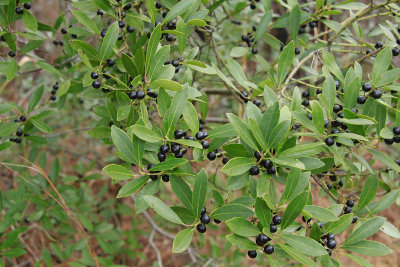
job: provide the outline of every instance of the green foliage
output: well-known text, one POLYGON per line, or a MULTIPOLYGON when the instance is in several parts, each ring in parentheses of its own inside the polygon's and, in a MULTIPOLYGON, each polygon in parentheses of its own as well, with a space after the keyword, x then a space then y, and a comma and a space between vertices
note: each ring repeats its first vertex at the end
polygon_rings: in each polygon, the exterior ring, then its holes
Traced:
POLYGON ((53 26, 42 23, 38 9, 29 9, 39 1, 0 0, 0 46, 3 59, 0 63, 0 165, 12 172, 14 180, 0 196, 0 253, 7 265, 32 253, 20 237, 32 230, 26 226, 31 222, 45 234, 49 241, 43 248, 36 264, 52 266, 52 259, 66 261, 72 266, 116 266, 119 255, 128 255, 133 248, 140 258, 135 218, 129 231, 113 225, 113 219, 128 216, 138 218, 142 212, 153 229, 151 235, 159 233, 173 240, 171 252, 181 253, 209 243, 212 259, 219 257, 221 265, 240 265, 244 251, 265 252, 266 256, 257 257, 258 263, 281 266, 293 263, 309 266, 340 266, 340 254, 363 266, 372 266, 363 258, 349 253, 379 257, 393 252, 389 247, 370 238, 379 230, 393 238, 400 238, 400 232, 383 212, 399 205, 400 161, 396 160, 399 155, 400 132, 399 69, 395 59, 400 53, 399 7, 392 1, 371 5, 353 1, 336 2, 319 0, 305 4, 294 1, 255 1, 163 0, 125 1, 103 0, 71 1, 72 9, 61 11, 53 26), (102 147, 99 161, 75 166, 78 177, 68 174, 69 158, 54 157, 64 150, 65 134, 60 130, 74 128, 83 121, 92 147, 102 147), (95 237, 97 246, 108 256, 96 256, 87 240, 85 230, 95 237), (50 57, 44 53, 49 38, 60 48, 50 57), (151 208, 156 221, 175 235, 169 235, 157 229, 148 212, 151 208), (360 21, 375 18, 380 22, 374 29, 365 28, 360 21), (58 242, 47 232, 53 229, 67 239, 58 242), (99 192, 92 192, 91 181, 105 182, 99 192), (125 203, 114 198, 134 199, 134 212, 125 203), (234 256, 221 257, 220 247, 234 252, 234 256), (78 229, 82 237, 79 241, 72 239, 78 229), (220 221, 228 227, 216 230, 220 221), (19 95, 12 89, 22 87, 19 95), (337 240, 329 235, 342 235, 337 240), (208 243, 199 234, 204 234, 208 243))

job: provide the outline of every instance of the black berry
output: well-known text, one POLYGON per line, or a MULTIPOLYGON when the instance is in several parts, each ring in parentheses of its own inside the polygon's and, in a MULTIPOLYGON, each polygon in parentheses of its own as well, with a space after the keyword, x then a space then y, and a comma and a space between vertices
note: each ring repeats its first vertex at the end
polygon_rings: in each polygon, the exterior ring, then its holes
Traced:
POLYGON ((23 9, 21 7, 17 7, 15 10, 16 14, 20 14, 19 15, 23 14, 23 9))
POLYGON ((203 149, 207 149, 209 146, 209 142, 205 140, 201 142, 201 144, 203 148, 203 149))
POLYGON ((351 207, 346 206, 344 209, 344 213, 347 214, 352 212, 352 211, 351 207))
POLYGON ((206 212, 206 207, 203 207, 201 211, 201 215, 204 215, 206 212))
POLYGON ((115 65, 115 61, 111 59, 108 59, 107 61, 107 65, 111 67, 115 65))
POLYGON ((175 59, 174 61, 173 59, 171 63, 174 67, 178 67, 179 65, 179 60, 175 59))
POLYGON ((136 92, 135 91, 131 91, 129 94, 129 98, 133 100, 136 99, 136 92))
POLYGON ((267 242, 271 240, 268 236, 262 233, 258 235, 256 239, 256 244, 260 246, 264 246, 267 242))
POLYGON ((281 216, 277 215, 275 215, 272 219, 273 224, 278 225, 280 224, 282 220, 281 216))
POLYGON ((327 243, 327 247, 330 249, 334 249, 336 246, 336 241, 333 239, 329 239, 327 243))
POLYGON ((91 78, 94 79, 98 79, 99 76, 97 72, 92 72, 91 74, 91 78))
POLYGON ((366 101, 366 97, 364 96, 359 96, 357 99, 357 103, 360 104, 365 104, 366 101))
POLYGON ((98 81, 96 80, 92 82, 92 84, 93 88, 97 89, 101 87, 101 83, 98 81))
POLYGON ((198 224, 197 227, 196 227, 199 233, 205 233, 206 231, 206 226, 203 224, 198 224))
POLYGON ((252 166, 249 171, 250 175, 254 175, 252 176, 257 175, 259 174, 259 168, 256 166, 252 166))
POLYGON ((369 83, 364 83, 362 86, 362 90, 366 92, 368 92, 372 89, 372 85, 369 83))
POLYGON ((277 226, 274 224, 270 224, 270 231, 271 233, 275 233, 277 230, 277 226))
POLYGON ((211 153, 210 151, 207 155, 207 158, 211 161, 215 160, 216 158, 216 154, 213 150, 211 153))
POLYGON ((174 133, 175 138, 177 139, 181 139, 184 135, 184 134, 183 130, 177 129, 174 133))
POLYGON ((373 90, 370 94, 370 96, 374 98, 375 99, 379 99, 382 95, 382 91, 381 91, 377 89, 373 90))
POLYGON ((138 90, 136 94, 136 98, 140 100, 144 98, 145 96, 145 95, 144 91, 140 90, 138 90))
POLYGON ((378 49, 382 48, 383 46, 383 42, 379 41, 375 44, 375 48, 378 49))
POLYGON ((257 251, 255 250, 251 250, 253 251, 248 251, 248 256, 251 258, 256 258, 257 256, 257 251))
POLYGON ((349 207, 353 207, 354 205, 354 200, 347 200, 346 205, 349 207))
POLYGON ((329 137, 325 139, 325 141, 326 145, 331 146, 334 144, 334 139, 331 137, 329 137))
POLYGON ((274 247, 272 245, 268 245, 264 247, 264 252, 267 254, 272 254, 274 251, 274 247))
POLYGON ((204 224, 208 224, 210 221, 211 220, 209 215, 207 214, 203 214, 200 219, 200 221, 204 224))
POLYGON ((169 182, 169 175, 162 175, 162 180, 165 182, 169 182))
POLYGON ((158 155, 157 156, 160 162, 161 162, 165 161, 166 157, 166 155, 160 152, 156 154, 158 155))
POLYGON ((397 126, 393 128, 393 131, 394 135, 400 135, 400 127, 397 126))
POLYGON ((29 3, 24 3, 24 8, 28 10, 31 8, 31 4, 29 3))

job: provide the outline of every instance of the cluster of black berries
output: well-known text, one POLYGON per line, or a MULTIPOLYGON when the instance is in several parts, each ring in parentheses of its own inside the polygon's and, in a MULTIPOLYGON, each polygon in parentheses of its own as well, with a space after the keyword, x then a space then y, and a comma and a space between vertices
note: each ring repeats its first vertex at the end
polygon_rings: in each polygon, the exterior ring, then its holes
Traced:
POLYGON ((333 255, 332 254, 332 251, 330 251, 336 247, 336 244, 335 235, 330 233, 325 234, 327 235, 322 235, 321 238, 321 243, 327 247, 326 251, 328 252, 329 256, 333 255))
MULTIPOLYGON (((67 29, 65 28, 61 28, 61 33, 64 35, 68 33, 67 29)), ((53 42, 56 46, 58 44, 59 45, 63 45, 63 42, 62 41, 58 41, 57 44, 55 43, 57 41, 53 41, 53 42)), ((71 37, 75 39, 75 38, 79 37, 75 34, 71 34, 71 37)), ((68 28, 71 28, 75 26, 72 24, 68 26, 70 27, 68 28)))
POLYGON ((164 64, 164 65, 168 65, 171 64, 174 68, 175 66, 175 73, 178 73, 180 69, 180 62, 183 62, 184 60, 184 58, 178 58, 180 59, 175 59, 171 61, 169 60, 171 59, 167 59, 165 63, 164 64))
POLYGON ((168 13, 168 11, 166 8, 164 11, 162 4, 160 2, 156 2, 155 5, 156 9, 163 9, 162 16, 164 19, 168 13))
MULTIPOLYGON (((10 140, 11 142, 20 143, 22 142, 21 136, 27 137, 31 135, 28 133, 23 134, 23 130, 19 129, 15 132, 16 137, 11 137, 10 140)), ((14 122, 24 122, 26 121, 26 117, 23 115, 20 116, 20 117, 14 120, 14 122)))
MULTIPOLYGON (((352 212, 352 208, 354 207, 354 200, 348 199, 350 200, 347 200, 346 204, 343 210, 343 214, 348 214, 352 212)), ((353 224, 357 222, 357 218, 358 219, 356 215, 354 215, 352 221, 353 224)))
POLYGON ((60 45, 58 46, 63 46, 63 44, 64 44, 62 40, 58 41, 57 40, 53 40, 53 44, 57 46, 60 45))
MULTIPOLYGON (((254 155, 261 168, 265 168, 266 172, 269 174, 274 174, 276 171, 276 169, 271 160, 267 159, 265 159, 261 160, 262 156, 260 152, 256 151, 255 150, 254 155)), ((260 172, 260 168, 256 165, 255 165, 251 167, 249 171, 249 174, 254 176, 259 174, 260 172)))
MULTIPOLYGON (((300 25, 298 32, 298 34, 302 34, 306 33, 307 25, 300 25)), ((310 21, 308 24, 310 28, 310 31, 318 25, 318 22, 316 21, 310 21)), ((303 8, 303 10, 306 9, 308 10, 304 10, 307 12, 309 12, 309 10, 307 8, 303 8)))
POLYGON ((16 14, 21 15, 23 14, 23 9, 24 7, 24 9, 28 10, 31 9, 31 4, 29 3, 24 3, 23 7, 18 7, 17 6, 15 10, 16 14))
MULTIPOLYGON (((206 213, 206 209, 204 206, 201 212, 200 218, 200 222, 202 222, 196 226, 197 229, 199 233, 205 233, 206 231, 206 224, 210 223, 211 219, 209 215, 206 213)), ((214 219, 214 222, 218 224, 221 222, 220 220, 216 219, 214 219)))
MULTIPOLYGON (((394 56, 398 56, 400 53, 400 49, 396 47, 395 46, 392 50, 392 55, 394 56)), ((378 50, 383 48, 384 44, 382 41, 378 41, 375 45, 374 47, 378 50)), ((367 49, 366 52, 367 55, 372 53, 374 51, 371 49, 367 49)), ((396 42, 399 46, 400 44, 400 38, 396 40, 396 42)), ((376 57, 376 54, 375 54, 371 56, 374 57, 376 57)), ((400 29, 398 29, 398 30, 400 34, 400 29)))
MULTIPOLYGON (((302 221, 307 224, 309 224, 311 222, 312 218, 310 217, 306 218, 303 214, 302 219, 302 221)), ((322 222, 318 220, 316 222, 320 229, 321 227, 322 229, 323 225, 322 222)), ((304 227, 299 227, 298 230, 302 229, 304 227)))
POLYGON ((55 101, 57 99, 56 96, 57 90, 59 89, 59 85, 57 81, 53 86, 53 90, 51 91, 51 95, 50 99, 51 101, 55 101))
POLYGON ((399 126, 395 126, 393 129, 393 133, 395 136, 393 138, 389 139, 384 139, 384 142, 389 145, 393 144, 394 143, 400 143, 400 128, 399 126))
MULTIPOLYGON (((242 35, 241 40, 246 43, 248 47, 252 47, 252 51, 251 49, 252 54, 256 54, 258 53, 258 49, 255 47, 253 46, 257 43, 253 42, 255 41, 255 37, 254 39, 253 35, 256 30, 256 26, 252 26, 253 32, 250 32, 246 35, 242 35)), ((244 45, 239 45, 242 46, 244 45)))
POLYGON ((274 215, 270 224, 270 231, 271 233, 275 233, 278 230, 277 225, 281 224, 282 220, 281 216, 279 215, 274 215))
MULTIPOLYGON (((334 186, 336 190, 341 188, 342 186, 343 188, 344 182, 341 180, 337 181, 337 176, 335 175, 330 175, 329 177, 330 181, 334 182, 334 186)), ((326 183, 327 188, 330 190, 332 189, 332 184, 330 183, 326 183)))
MULTIPOLYGON (((247 91, 243 90, 239 96, 242 100, 246 103, 250 100, 249 95, 247 91)), ((254 101, 253 99, 253 104, 257 106, 258 107, 262 106, 261 105, 261 101, 257 99, 255 99, 254 101)))
MULTIPOLYGON (((106 34, 108 29, 104 28, 100 33, 101 37, 102 37, 104 38, 106 34)), ((120 42, 123 38, 123 37, 122 33, 119 33, 118 36, 119 37, 117 38, 120 42)), ((119 23, 119 27, 121 27, 122 24, 119 23)), ((132 31, 133 33, 133 29, 132 27, 132 31)), ((121 20, 120 22, 122 22, 121 20)))
MULTIPOLYGON (((267 254, 271 254, 274 252, 274 248, 273 245, 269 244, 267 244, 270 240, 271 242, 271 238, 266 235, 263 232, 256 237, 256 243, 258 246, 262 246, 265 253, 267 254)), ((257 254, 257 251, 255 250, 251 250, 253 251, 248 251, 248 256, 251 258, 256 258, 257 254)))
MULTIPOLYGON (((92 83, 92 87, 96 89, 99 89, 102 85, 100 81, 98 80, 100 76, 99 75, 97 72, 92 72, 91 74, 91 78, 95 80, 92 83)), ((111 59, 108 59, 107 61, 107 65, 111 67, 115 65, 115 61, 111 59)), ((111 72, 107 70, 105 71, 104 72, 103 76, 105 79, 109 79, 109 75, 107 74, 111 74, 111 72)), ((110 89, 108 88, 102 88, 102 90, 105 94, 106 93, 110 92, 110 89)), ((143 97, 140 99, 144 98, 144 94, 143 92, 143 97)))
POLYGON ((150 89, 145 92, 144 91, 139 89, 140 90, 134 91, 132 91, 128 93, 128 95, 131 100, 136 100, 134 99, 140 100, 144 99, 146 94, 150 97, 153 98, 157 98, 158 94, 158 93, 150 89))
MULTIPOLYGON (((372 90, 372 85, 369 83, 364 83, 362 86, 362 90, 366 93, 368 93, 369 91, 370 93, 367 95, 370 96, 375 99, 377 99, 381 98, 382 94, 382 91, 378 89, 375 89, 371 92, 370 92, 372 90)), ((366 98, 365 95, 362 95, 357 98, 357 103, 359 104, 363 104, 366 102, 366 98)))
MULTIPOLYGON (((167 33, 162 33, 161 39, 166 38, 164 39, 168 42, 172 42, 176 40, 176 37, 174 35, 167 33)), ((162 29, 163 30, 175 30, 176 28, 176 23, 175 21, 171 21, 167 23, 166 28, 162 29)))
MULTIPOLYGON (((147 167, 147 171, 149 171, 150 175, 150 179, 154 181, 158 179, 157 171, 151 171, 151 168, 155 167, 154 166, 154 164, 150 163, 147 167)), ((162 176, 162 180, 165 182, 169 182, 169 175, 165 174, 163 175, 162 176)))

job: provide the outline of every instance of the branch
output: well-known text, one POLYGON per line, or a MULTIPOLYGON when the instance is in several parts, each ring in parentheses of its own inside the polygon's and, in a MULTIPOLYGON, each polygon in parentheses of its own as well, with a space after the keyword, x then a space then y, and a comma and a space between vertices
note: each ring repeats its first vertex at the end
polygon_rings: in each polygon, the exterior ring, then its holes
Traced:
POLYGON ((158 265, 159 267, 163 267, 162 259, 161 254, 159 250, 156 245, 155 245, 153 241, 155 230, 153 229, 151 233, 149 238, 149 242, 153 249, 155 250, 157 258, 158 265))
POLYGON ((328 41, 328 47, 330 47, 333 41, 348 27, 357 20, 362 17, 370 13, 375 10, 385 6, 391 3, 395 3, 400 1, 398 0, 393 0, 389 1, 389 0, 377 5, 373 5, 373 3, 370 3, 367 8, 363 9, 359 11, 353 16, 348 18, 342 22, 342 26, 328 41))
POLYGON ((327 188, 326 189, 324 185, 320 183, 319 179, 312 175, 311 176, 318 185, 333 199, 338 204, 340 204, 340 202, 327 188))
POLYGON ((318 50, 313 52, 312 52, 300 61, 299 63, 292 71, 288 76, 281 90, 281 95, 283 95, 289 83, 292 78, 305 62, 312 58, 317 52, 318 54, 318 50))

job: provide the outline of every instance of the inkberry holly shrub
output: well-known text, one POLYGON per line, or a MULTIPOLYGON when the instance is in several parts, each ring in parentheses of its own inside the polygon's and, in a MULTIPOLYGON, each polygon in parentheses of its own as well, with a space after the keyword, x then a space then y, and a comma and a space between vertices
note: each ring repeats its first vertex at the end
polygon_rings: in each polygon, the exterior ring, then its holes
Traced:
MULTIPOLYGON (((397 223, 399 214, 400 72, 398 59, 400 40, 400 4, 398 0, 376 1, 283 1, 145 0, 108 0, 60 1, 60 13, 49 23, 40 1, 0 0, 0 163, 5 172, 0 183, 0 244, 1 266, 26 263, 34 266, 64 263, 73 266, 112 266, 126 261, 132 251, 140 251, 137 237, 148 230, 151 242, 155 235, 172 240, 169 244, 173 253, 189 252, 195 265, 230 266, 245 259, 253 265, 349 266, 350 260, 366 267, 371 265, 362 255, 378 257, 392 253, 396 243, 381 244, 381 233, 400 239, 397 223), (87 154, 69 150, 69 156, 64 156, 68 136, 76 143, 87 137, 87 154), (31 231, 35 239, 42 232, 42 248, 33 250, 26 241, 31 231), (140 231, 126 231, 127 225, 137 225, 137 217, 148 221, 140 231), (209 246, 210 253, 201 256, 199 248, 209 246), (83 158, 99 155, 91 164, 83 158), (117 202, 113 197, 128 199, 117 202)), ((156 251, 158 243, 149 242, 156 251)))

